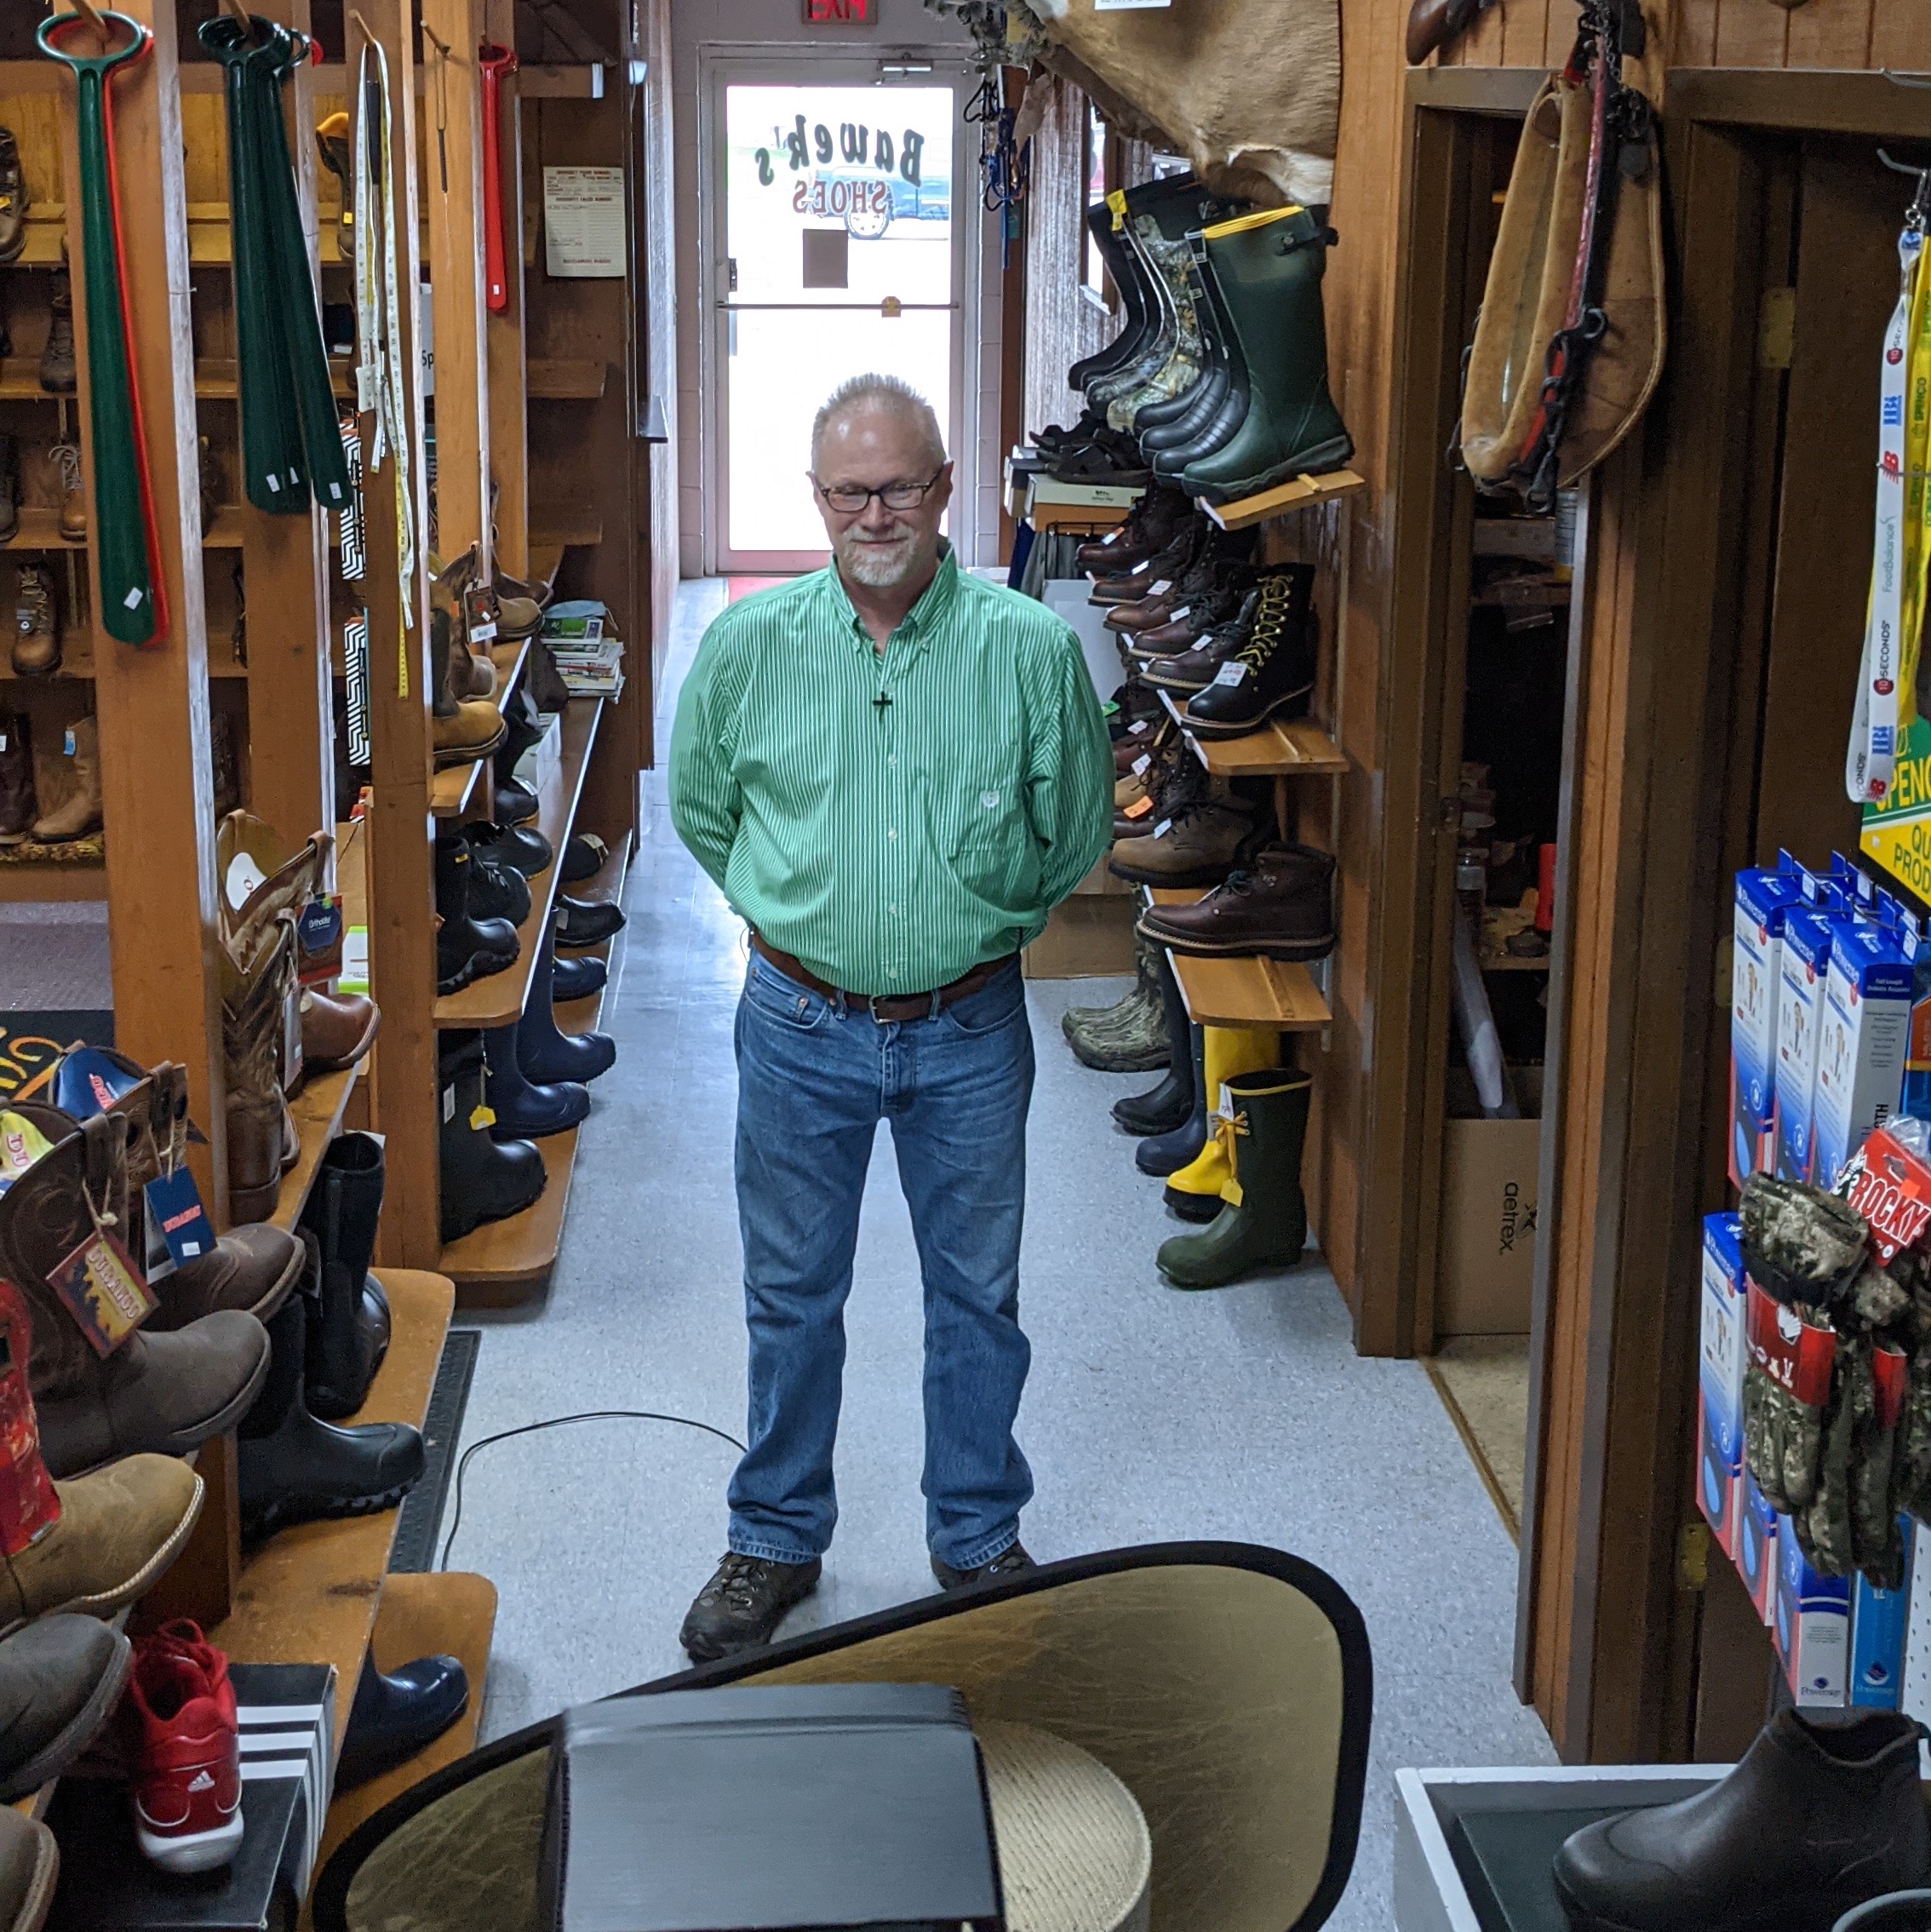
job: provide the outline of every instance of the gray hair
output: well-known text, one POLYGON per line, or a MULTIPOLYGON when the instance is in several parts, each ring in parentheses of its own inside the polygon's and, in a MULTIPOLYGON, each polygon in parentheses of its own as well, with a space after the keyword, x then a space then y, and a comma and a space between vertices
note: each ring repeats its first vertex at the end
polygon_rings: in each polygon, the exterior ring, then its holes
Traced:
POLYGON ((815 472, 823 435, 833 421, 857 407, 882 408, 914 421, 923 433, 931 461, 938 467, 948 459, 936 413, 925 398, 902 378, 875 371, 852 376, 839 386, 817 412, 812 426, 811 448, 812 466, 815 472))

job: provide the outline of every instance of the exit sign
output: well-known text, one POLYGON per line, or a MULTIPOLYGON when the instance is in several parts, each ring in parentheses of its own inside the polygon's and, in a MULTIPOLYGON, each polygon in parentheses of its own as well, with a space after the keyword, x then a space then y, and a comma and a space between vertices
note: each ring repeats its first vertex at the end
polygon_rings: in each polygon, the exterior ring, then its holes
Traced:
POLYGON ((855 26, 873 24, 872 0, 803 0, 803 20, 806 26, 855 26))

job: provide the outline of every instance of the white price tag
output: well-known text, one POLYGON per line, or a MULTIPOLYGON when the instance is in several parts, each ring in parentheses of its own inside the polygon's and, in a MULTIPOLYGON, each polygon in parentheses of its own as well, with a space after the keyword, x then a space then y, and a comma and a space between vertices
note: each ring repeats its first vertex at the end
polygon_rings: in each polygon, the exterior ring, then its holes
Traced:
POLYGON ((444 1088, 442 1095, 442 1120, 444 1124, 447 1124, 454 1119, 456 1099, 455 1090, 453 1085, 444 1088))
POLYGON ((1191 608, 1190 605, 1178 607, 1169 614, 1167 622, 1178 622, 1190 615, 1191 608))
POLYGON ((1145 594, 1149 597, 1156 597, 1165 593, 1172 588, 1171 580, 1163 579, 1153 583, 1145 594))
POLYGON ((1248 675, 1249 667, 1245 662, 1236 659, 1223 664, 1216 674, 1212 682, 1216 685, 1235 687, 1240 685, 1248 675))
POLYGON ((1163 836, 1171 829, 1173 821, 1170 817, 1162 820, 1155 827, 1152 835, 1156 838, 1163 836))
MULTIPOLYGON (((1134 760, 1131 769, 1134 776, 1143 776, 1151 765, 1150 754, 1143 754, 1134 760)), ((0 743, 0 748, 3 748, 3 743, 0 743)))
POLYGON ((1149 730, 1149 724, 1144 719, 1135 720, 1128 728, 1128 736, 1139 737, 1146 735, 1149 730))
POLYGON ((476 625, 469 632, 469 641, 473 644, 482 644, 494 641, 499 633, 496 623, 492 619, 476 625))

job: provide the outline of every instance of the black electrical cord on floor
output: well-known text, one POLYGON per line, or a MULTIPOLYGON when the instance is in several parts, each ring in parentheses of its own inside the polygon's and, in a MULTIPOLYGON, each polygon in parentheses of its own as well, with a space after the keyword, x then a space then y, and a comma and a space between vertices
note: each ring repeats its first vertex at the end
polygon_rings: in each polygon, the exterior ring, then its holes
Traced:
POLYGON ((685 1426, 716 1436, 743 1454, 747 1445, 729 1433, 700 1420, 668 1413, 618 1409, 585 1412, 547 1419, 484 1436, 467 1447, 459 1459, 455 1476, 452 1519, 436 1567, 438 1572, 446 1570, 448 1557, 462 1517, 464 1476, 471 1459, 483 1449, 507 1440, 567 1425, 608 1419, 650 1420, 685 1426))

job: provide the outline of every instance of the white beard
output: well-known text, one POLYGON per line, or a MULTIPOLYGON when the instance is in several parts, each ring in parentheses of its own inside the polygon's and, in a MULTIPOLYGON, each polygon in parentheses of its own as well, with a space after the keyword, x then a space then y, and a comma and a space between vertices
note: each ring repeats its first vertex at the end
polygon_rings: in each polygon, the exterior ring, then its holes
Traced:
POLYGON ((917 562, 919 548, 917 532, 908 531, 886 543, 847 536, 838 553, 839 566, 858 583, 869 588, 890 588, 909 576, 917 562))

